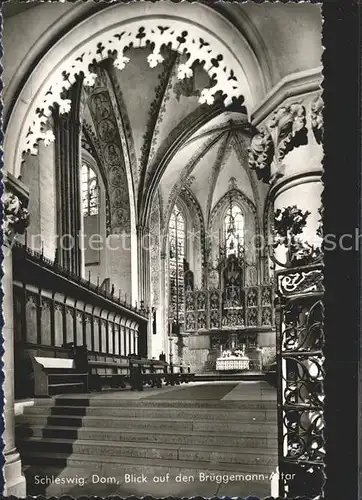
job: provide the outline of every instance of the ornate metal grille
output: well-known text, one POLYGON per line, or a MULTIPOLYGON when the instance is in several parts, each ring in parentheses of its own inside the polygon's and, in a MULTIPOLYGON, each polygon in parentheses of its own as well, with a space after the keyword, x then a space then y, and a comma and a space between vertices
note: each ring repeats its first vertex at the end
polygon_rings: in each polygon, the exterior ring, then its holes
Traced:
POLYGON ((324 395, 323 390, 324 370, 323 366, 324 362, 323 349, 324 343, 323 320, 323 302, 322 267, 318 265, 277 272, 277 293, 278 297, 276 303, 278 378, 279 462, 279 496, 293 497, 302 495, 311 498, 321 498, 324 481, 324 461, 325 453, 323 432, 324 428, 324 395))

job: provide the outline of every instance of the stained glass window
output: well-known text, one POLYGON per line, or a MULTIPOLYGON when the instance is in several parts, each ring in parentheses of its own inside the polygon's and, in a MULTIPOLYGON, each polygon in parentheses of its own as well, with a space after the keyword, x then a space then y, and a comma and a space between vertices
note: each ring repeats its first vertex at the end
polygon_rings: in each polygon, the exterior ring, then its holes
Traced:
POLYGON ((83 216, 90 216, 99 214, 99 188, 97 174, 87 163, 83 163, 81 169, 81 179, 82 201, 82 206, 83 216))
POLYGON ((238 254, 238 245, 244 246, 244 216, 240 208, 237 204, 233 203, 228 209, 224 219, 224 235, 226 246, 226 255, 227 257, 232 254, 238 254))
POLYGON ((186 229, 184 216, 176 205, 170 217, 169 226, 169 268, 170 290, 169 317, 179 324, 183 323, 184 307, 184 270, 185 248, 185 233, 186 229))

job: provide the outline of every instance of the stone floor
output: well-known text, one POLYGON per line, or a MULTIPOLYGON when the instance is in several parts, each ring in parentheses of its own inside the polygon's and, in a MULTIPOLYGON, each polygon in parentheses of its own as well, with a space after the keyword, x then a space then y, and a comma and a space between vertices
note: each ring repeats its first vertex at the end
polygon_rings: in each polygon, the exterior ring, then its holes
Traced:
MULTIPOLYGON (((116 398, 128 400, 141 399, 159 394, 169 393, 172 399, 172 393, 178 393, 185 388, 207 386, 230 385, 230 390, 220 400, 257 400, 259 399, 276 401, 276 390, 267 383, 263 381, 211 381, 213 382, 204 381, 202 382, 190 382, 187 386, 183 385, 177 386, 165 386, 161 388, 151 388, 146 386, 143 391, 131 391, 127 388, 118 390, 103 390, 102 393, 94 392, 87 394, 87 399, 97 398, 108 399, 114 399, 116 398)), ((15 403, 16 412, 20 413, 19 407, 33 404, 33 400, 22 400, 15 403)), ((79 398, 80 394, 63 394, 55 397, 58 398, 75 398, 79 398)), ((217 396, 215 399, 219 399, 217 396)))
MULTIPOLYGON (((191 474, 181 471, 180 477, 169 477, 164 469, 148 467, 143 476, 130 476, 125 474, 122 464, 115 462, 90 466, 85 463, 80 466, 54 466, 50 467, 38 466, 28 466, 24 471, 28 485, 31 485, 32 494, 44 495, 48 497, 53 496, 68 495, 74 498, 92 495, 104 497, 114 495, 125 497, 132 495, 140 496, 149 495, 156 497, 174 496, 179 497, 201 496, 206 497, 219 496, 246 496, 245 491, 252 493, 256 497, 263 498, 270 495, 270 482, 260 481, 243 470, 243 466, 234 466, 231 472, 227 471, 221 476, 210 477, 206 480, 199 472, 207 473, 207 462, 200 464, 200 470, 196 470, 191 474), (242 476, 233 478, 237 474, 242 476)), ((214 391, 220 395, 214 399, 233 401, 251 400, 270 401, 276 401, 276 390, 264 382, 255 381, 245 382, 219 382, 196 382, 188 384, 187 389, 195 388, 195 394, 200 400, 200 387, 206 387, 230 384, 230 390, 214 391)), ((143 392, 121 391, 103 391, 101 395, 97 393, 88 394, 87 398, 101 398, 105 400, 118 398, 128 400, 147 398, 151 397, 156 399, 157 394, 163 395, 167 392, 171 398, 179 399, 179 394, 185 387, 186 386, 164 387, 160 389, 154 389, 146 388, 143 392)), ((187 399, 192 399, 192 391, 189 390, 187 399)), ((66 394, 66 398, 73 397, 66 394)))

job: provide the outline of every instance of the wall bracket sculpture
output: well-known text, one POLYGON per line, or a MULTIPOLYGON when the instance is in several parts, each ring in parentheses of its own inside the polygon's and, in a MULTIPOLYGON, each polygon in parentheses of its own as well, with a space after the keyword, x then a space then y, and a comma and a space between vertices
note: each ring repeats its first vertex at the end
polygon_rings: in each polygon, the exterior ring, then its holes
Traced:
MULTIPOLYGON (((281 107, 274 112, 268 122, 252 138, 249 150, 249 167, 257 173, 258 178, 263 180, 265 183, 269 183, 284 175, 284 171, 283 161, 286 155, 295 149, 308 143, 307 113, 306 108, 300 101, 281 107)), ((311 117, 312 125, 317 141, 317 137, 321 137, 320 129, 321 129, 320 121, 322 101, 320 96, 317 103, 311 106, 311 117)))

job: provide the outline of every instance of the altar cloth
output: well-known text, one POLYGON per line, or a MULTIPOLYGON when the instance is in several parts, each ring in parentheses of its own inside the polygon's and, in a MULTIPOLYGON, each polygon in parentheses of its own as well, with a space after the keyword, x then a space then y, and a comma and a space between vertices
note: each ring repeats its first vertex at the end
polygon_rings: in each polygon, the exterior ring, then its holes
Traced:
POLYGON ((233 370, 245 370, 249 369, 249 358, 245 357, 231 356, 227 356, 229 357, 221 357, 216 360, 216 371, 233 370))

